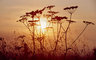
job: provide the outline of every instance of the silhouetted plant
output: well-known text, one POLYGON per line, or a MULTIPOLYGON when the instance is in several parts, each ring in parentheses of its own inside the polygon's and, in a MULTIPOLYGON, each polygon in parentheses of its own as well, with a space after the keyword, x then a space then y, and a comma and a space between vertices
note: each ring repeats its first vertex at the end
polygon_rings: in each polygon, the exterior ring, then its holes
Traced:
POLYGON ((76 10, 78 7, 79 6, 70 6, 72 7, 67 7, 63 9, 67 11, 69 12, 67 13, 73 14, 76 10))
POLYGON ((55 5, 51 5, 46 7, 50 10, 54 7, 55 7, 55 5))
POLYGON ((4 60, 8 59, 6 57, 6 42, 3 37, 0 37, 1 46, 0 47, 1 48, 0 51, 0 59, 6 59, 4 60))
POLYGON ((0 40, 4 40, 4 38, 2 37, 0 37, 0 40))
POLYGON ((44 43, 42 43, 45 38, 45 36, 43 35, 39 37, 37 37, 38 42, 39 40, 41 52, 42 53, 45 51, 43 50, 47 50, 46 49, 43 44, 44 43))
MULTIPOLYGON (((33 43, 33 56, 35 53, 35 48, 36 50, 35 45, 35 36, 36 26, 38 26, 37 22, 41 21, 40 20, 40 17, 45 9, 46 7, 43 8, 43 9, 29 12, 28 11, 25 15, 21 16, 21 19, 16 22, 20 22, 24 24, 25 26, 25 28, 26 26, 29 31, 31 35, 33 43), (39 19, 37 20, 36 20, 33 18, 37 17, 39 19), (33 19, 32 20, 27 19, 29 18, 33 19), (31 27, 32 27, 32 28, 31 29, 31 27)), ((41 25, 41 24, 40 23, 40 25, 41 25)), ((41 34, 41 33, 40 32, 40 34, 41 34)))
POLYGON ((55 43, 56 43, 55 46, 54 50, 55 52, 59 41, 59 40, 61 29, 62 23, 60 21, 64 19, 68 19, 67 18, 66 16, 62 17, 58 16, 54 16, 56 17, 52 18, 52 21, 57 21, 57 35, 57 39, 55 43), (59 26, 60 26, 60 29, 58 29, 59 26), (59 25, 59 24, 60 24, 60 25, 59 25))
POLYGON ((96 57, 96 48, 93 49, 94 53, 93 53, 96 57))
POLYGON ((79 40, 77 39, 81 36, 88 26, 88 25, 92 24, 93 25, 95 24, 92 22, 84 21, 82 22, 86 24, 86 25, 82 31, 81 32, 72 43, 71 45, 75 43, 77 41, 75 40, 79 40))
POLYGON ((70 6, 72 7, 67 7, 63 9, 68 12, 70 15, 70 20, 65 20, 69 22, 69 23, 65 31, 65 44, 66 50, 65 57, 66 57, 68 49, 67 44, 67 34, 71 23, 75 21, 71 21, 72 17, 72 15, 76 10, 78 7, 79 6, 70 6))
MULTIPOLYGON (((68 47, 68 32, 70 27, 72 23, 76 23, 76 21, 73 21, 72 18, 73 13, 77 10, 78 6, 73 6, 64 8, 64 10, 68 12, 70 15, 69 20, 68 17, 65 16, 61 17, 63 16, 59 16, 57 15, 56 17, 57 12, 58 14, 59 12, 52 11, 52 8, 56 6, 55 5, 51 5, 51 6, 44 7, 44 8, 40 10, 30 11, 32 12, 28 12, 24 15, 20 17, 22 18, 16 22, 20 22, 22 23, 26 26, 30 33, 31 39, 32 37, 33 45, 33 50, 32 54, 33 52, 33 57, 35 56, 36 50, 35 52, 36 48, 36 39, 40 44, 40 49, 41 53, 45 52, 47 50, 45 44, 44 46, 44 41, 46 37, 42 32, 40 27, 40 33, 38 34, 36 34, 37 30, 36 29, 37 26, 41 26, 40 19, 42 15, 47 18, 48 22, 46 23, 50 23, 46 25, 48 25, 46 28, 48 31, 50 27, 53 31, 52 30, 53 34, 52 32, 53 36, 51 36, 55 39, 53 40, 54 44, 54 47, 51 52, 52 52, 53 57, 57 51, 57 48, 60 49, 56 46, 59 46, 59 42, 62 40, 64 41, 63 44, 64 46, 62 46, 59 48, 64 47, 64 59, 66 60, 67 55, 68 51, 72 49, 72 46, 78 39, 83 33, 88 26, 88 25, 92 24, 93 25, 95 24, 92 22, 87 21, 83 21, 83 23, 87 24, 86 25, 79 35, 75 38, 77 39, 74 39, 72 43, 70 42, 71 43, 68 47), (68 26, 66 28, 66 30, 63 25, 65 24, 61 21, 65 21, 65 19, 68 23, 68 26), (42 14, 45 9, 48 9, 47 13, 43 15, 44 14, 42 14), (27 18, 31 18, 30 20, 27 18), (39 23, 39 24, 36 23, 40 22, 39 23), (34 19, 37 18, 36 20, 34 19), (56 29, 53 28, 58 28, 56 29), (56 30, 56 34, 55 31, 55 30, 56 30), (65 45, 64 44, 65 42, 65 45)), ((17 37, 23 39, 23 41, 22 41, 24 45, 25 46, 15 46, 15 49, 18 50, 19 50, 24 47, 24 52, 27 52, 25 53, 26 57, 28 54, 26 53, 29 53, 25 50, 29 50, 28 45, 24 42, 24 38, 25 36, 24 35, 20 36, 17 37)), ((51 55, 50 51, 49 50, 48 54, 51 55)), ((50 46, 52 46, 51 43, 50 46)), ((49 39, 48 40, 49 42, 49 39)), ((62 42, 61 43, 62 45, 62 42)), ((78 52, 78 49, 77 50, 78 52)))
POLYGON ((68 48, 72 48, 69 46, 72 46, 78 39, 83 33, 89 24, 95 25, 94 24, 94 23, 86 21, 84 21, 82 22, 86 24, 86 25, 82 32, 78 35, 80 36, 77 36, 75 40, 74 39, 71 45, 68 46, 70 47, 67 47, 67 33, 71 23, 76 22, 71 20, 72 16, 72 15, 76 10, 78 7, 79 6, 70 6, 72 7, 67 7, 63 9, 67 11, 70 13, 70 20, 65 20, 69 22, 67 29, 65 31, 65 43, 66 49, 65 58, 68 50, 68 48))

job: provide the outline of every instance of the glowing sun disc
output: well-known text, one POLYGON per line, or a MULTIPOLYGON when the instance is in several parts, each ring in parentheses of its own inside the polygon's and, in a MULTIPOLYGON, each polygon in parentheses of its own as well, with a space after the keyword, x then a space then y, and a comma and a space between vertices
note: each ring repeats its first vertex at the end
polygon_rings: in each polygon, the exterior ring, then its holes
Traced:
POLYGON ((46 19, 45 18, 41 18, 40 20, 41 26, 42 29, 46 28, 47 22, 46 24, 46 19))

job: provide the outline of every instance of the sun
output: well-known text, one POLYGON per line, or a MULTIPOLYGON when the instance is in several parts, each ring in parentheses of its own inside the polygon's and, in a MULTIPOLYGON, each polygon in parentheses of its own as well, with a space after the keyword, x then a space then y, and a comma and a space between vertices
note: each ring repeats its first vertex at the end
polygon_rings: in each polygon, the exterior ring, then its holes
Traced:
POLYGON ((37 26, 38 33, 42 32, 42 33, 46 32, 47 23, 47 19, 45 18, 40 18, 40 21, 36 24, 39 24, 38 28, 37 26))
POLYGON ((47 23, 46 18, 42 18, 40 19, 41 29, 43 29, 47 27, 47 23))

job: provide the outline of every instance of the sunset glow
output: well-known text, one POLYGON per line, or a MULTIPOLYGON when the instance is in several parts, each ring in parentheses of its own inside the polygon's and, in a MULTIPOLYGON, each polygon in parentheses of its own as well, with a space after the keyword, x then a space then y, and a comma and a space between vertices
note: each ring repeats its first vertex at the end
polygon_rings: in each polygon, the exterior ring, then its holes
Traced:
POLYGON ((41 27, 42 29, 46 28, 47 24, 47 19, 46 18, 42 18, 40 19, 41 27))
POLYGON ((95 0, 0 0, 0 60, 96 60, 96 20, 96 5, 95 0))

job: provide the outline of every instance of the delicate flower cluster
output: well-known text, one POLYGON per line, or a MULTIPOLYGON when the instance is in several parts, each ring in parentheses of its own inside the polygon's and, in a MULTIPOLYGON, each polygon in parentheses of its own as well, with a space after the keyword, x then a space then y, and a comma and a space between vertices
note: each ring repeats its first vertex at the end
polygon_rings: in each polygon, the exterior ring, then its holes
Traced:
POLYGON ((31 16, 33 19, 35 15, 36 16, 38 14, 42 14, 42 13, 45 9, 47 7, 42 8, 44 9, 33 11, 25 14, 27 15, 31 15, 31 16))
POLYGON ((58 13, 60 12, 51 11, 49 11, 47 12, 53 15, 58 13))
POLYGON ((54 7, 55 7, 55 5, 51 5, 46 7, 50 10, 54 7))
POLYGON ((96 25, 92 22, 86 21, 85 21, 83 21, 83 23, 88 24, 96 25))
POLYGON ((67 7, 63 9, 65 10, 76 9, 79 7, 77 6, 70 6, 72 7, 67 7))
POLYGON ((71 14, 75 12, 75 11, 78 7, 79 6, 70 6, 72 7, 67 7, 63 9, 67 11, 71 14))
POLYGON ((61 21, 63 19, 67 19, 67 17, 66 16, 62 17, 58 16, 54 16, 56 17, 52 18, 52 20, 57 21, 61 21))

